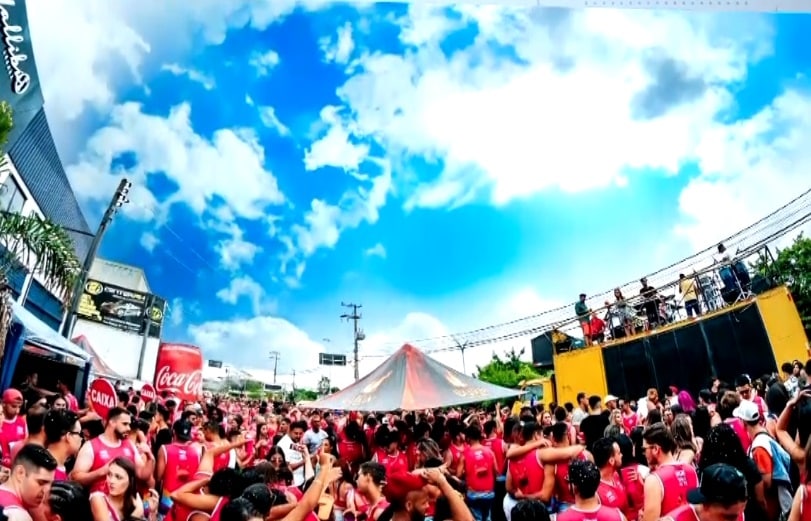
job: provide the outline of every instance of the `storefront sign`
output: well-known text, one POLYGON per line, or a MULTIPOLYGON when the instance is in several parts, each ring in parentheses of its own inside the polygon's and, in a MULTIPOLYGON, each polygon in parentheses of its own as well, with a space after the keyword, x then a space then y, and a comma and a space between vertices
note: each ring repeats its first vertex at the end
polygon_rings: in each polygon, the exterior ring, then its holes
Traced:
POLYGON ((117 286, 90 279, 85 286, 85 290, 80 303, 78 314, 81 318, 101 323, 105 325, 133 333, 143 334, 145 325, 150 324, 150 336, 159 337, 160 333, 160 328, 163 322, 165 302, 162 298, 148 294, 130 290, 117 286))
POLYGON ((28 23, 25 0, 0 0, 0 49, 3 55, 3 71, 0 71, 0 99, 10 104, 14 114, 14 126, 5 149, 10 149, 42 106, 43 102, 28 23))
POLYGON ((116 391, 114 387, 109 381, 102 379, 97 379, 92 382, 89 389, 89 400, 94 412, 106 420, 108 412, 117 406, 118 400, 116 391))

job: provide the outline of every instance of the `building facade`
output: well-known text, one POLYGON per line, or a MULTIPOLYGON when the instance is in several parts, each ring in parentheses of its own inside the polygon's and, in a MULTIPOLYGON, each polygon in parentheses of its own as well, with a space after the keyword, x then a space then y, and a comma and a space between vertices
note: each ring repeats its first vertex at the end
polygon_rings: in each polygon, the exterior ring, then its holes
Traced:
MULTIPOLYGON (((13 110, 14 126, 0 158, 0 211, 42 216, 65 228, 71 237, 79 260, 83 263, 93 237, 69 182, 52 137, 46 114, 30 36, 24 0, 3 0, 0 4, 0 24, 6 37, 0 40, 6 67, 0 70, 0 100, 8 103, 13 110)), ((54 330, 58 329, 63 320, 64 310, 60 300, 49 290, 47 282, 34 272, 34 267, 20 264, 9 275, 9 282, 17 302, 54 330)))

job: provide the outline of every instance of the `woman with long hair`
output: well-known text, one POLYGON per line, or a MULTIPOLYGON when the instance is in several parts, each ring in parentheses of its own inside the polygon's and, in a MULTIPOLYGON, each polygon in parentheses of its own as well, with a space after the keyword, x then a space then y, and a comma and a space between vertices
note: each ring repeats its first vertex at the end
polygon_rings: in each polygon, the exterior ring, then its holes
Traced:
POLYGON ((700 449, 693 433, 690 417, 686 414, 679 414, 675 416, 670 428, 671 433, 676 443, 676 459, 680 462, 688 464, 694 464, 700 449))
POLYGON ((143 503, 137 493, 137 483, 134 464, 131 460, 119 457, 109 463, 106 481, 106 491, 93 492, 90 496, 90 507, 94 521, 122 521, 133 517, 140 518, 144 516, 143 503))

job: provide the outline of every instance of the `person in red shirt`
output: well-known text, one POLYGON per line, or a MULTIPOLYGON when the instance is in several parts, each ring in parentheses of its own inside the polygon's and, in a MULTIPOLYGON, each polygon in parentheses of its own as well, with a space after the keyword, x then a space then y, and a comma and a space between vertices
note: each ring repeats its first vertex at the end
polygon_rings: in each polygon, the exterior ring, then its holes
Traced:
POLYGON ((7 518, 17 521, 30 521, 32 517, 30 512, 39 507, 46 498, 46 495, 52 484, 57 463, 53 456, 43 447, 35 445, 26 445, 20 450, 11 466, 11 473, 8 481, 0 487, 0 508, 7 518))
POLYGON ((651 468, 656 469, 645 479, 644 488, 644 503, 640 521, 658 521, 662 515, 675 509, 687 503, 687 492, 698 486, 698 478, 694 466, 677 461, 674 455, 676 443, 670 431, 663 423, 659 422, 647 427, 643 434, 643 449, 648 462, 651 468))
POLYGON ((495 497, 495 481, 498 474, 496 458, 492 451, 482 444, 482 433, 477 426, 467 426, 465 433, 465 438, 469 444, 464 450, 459 460, 456 476, 464 477, 467 485, 466 497, 468 506, 476 521, 489 521, 493 502, 495 497))
POLYGON ((603 438, 596 441, 592 450, 593 461, 600 471, 601 477, 599 486, 597 491, 601 504, 620 509, 627 517, 628 511, 628 499, 626 491, 618 472, 622 464, 622 455, 619 445, 613 438, 603 438))
POLYGON ((25 417, 19 413, 23 403, 23 395, 19 390, 11 388, 4 391, 2 395, 2 421, 0 424, 0 449, 2 452, 2 465, 8 468, 12 462, 11 453, 14 446, 26 438, 28 434, 25 417))
POLYGON ((744 512, 748 496, 747 482, 743 474, 732 466, 723 463, 719 463, 707 467, 703 472, 700 486, 690 491, 687 497, 688 503, 667 514, 661 521, 705 521, 728 520, 744 521, 744 512))
POLYGON ((575 499, 574 504, 564 512, 557 514, 556 521, 625 521, 625 517, 619 509, 601 504, 597 492, 600 482, 600 471, 595 464, 587 460, 574 460, 569 464, 568 475, 569 486, 575 499))

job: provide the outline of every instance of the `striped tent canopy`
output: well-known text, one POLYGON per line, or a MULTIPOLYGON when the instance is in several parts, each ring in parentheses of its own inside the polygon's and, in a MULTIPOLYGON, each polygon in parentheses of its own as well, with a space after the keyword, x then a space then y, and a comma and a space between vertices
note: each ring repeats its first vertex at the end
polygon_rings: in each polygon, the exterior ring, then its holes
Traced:
POLYGON ((413 411, 439 407, 446 407, 483 401, 496 400, 518 396, 521 391, 501 387, 478 380, 446 366, 426 355, 407 343, 373 371, 352 385, 336 393, 314 402, 309 407, 319 409, 369 411, 389 411, 398 410, 413 411))

